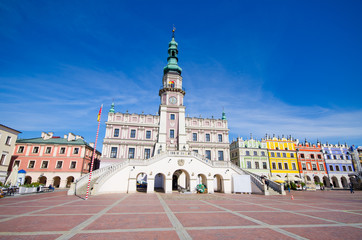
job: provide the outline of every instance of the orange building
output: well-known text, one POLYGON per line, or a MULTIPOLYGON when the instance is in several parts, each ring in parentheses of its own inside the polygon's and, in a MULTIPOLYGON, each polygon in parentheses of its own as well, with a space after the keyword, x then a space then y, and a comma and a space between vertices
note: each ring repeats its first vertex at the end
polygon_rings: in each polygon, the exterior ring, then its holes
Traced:
MULTIPOLYGON (((17 139, 9 170, 16 165, 21 169, 26 171, 25 183, 39 182, 47 185, 51 184, 55 187, 60 188, 70 187, 71 183, 84 174, 89 173, 94 147, 84 141, 83 137, 70 133, 62 138, 53 136, 53 133, 47 133, 43 132, 40 138, 24 139, 17 139)), ((96 154, 93 169, 99 168, 99 160, 101 153, 96 150, 96 154)))

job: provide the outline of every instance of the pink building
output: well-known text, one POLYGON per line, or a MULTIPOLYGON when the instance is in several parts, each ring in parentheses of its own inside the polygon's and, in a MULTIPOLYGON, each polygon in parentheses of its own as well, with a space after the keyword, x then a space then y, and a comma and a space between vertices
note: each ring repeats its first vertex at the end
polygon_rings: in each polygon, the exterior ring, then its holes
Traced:
MULTIPOLYGON (((53 136, 53 133, 47 133, 43 132, 40 138, 24 139, 19 139, 17 140, 9 170, 15 165, 19 166, 19 170, 22 169, 26 171, 25 183, 38 182, 48 185, 51 184, 56 187, 62 188, 69 187, 72 182, 84 174, 88 173, 90 169, 90 165, 93 153, 93 147, 84 141, 83 137, 70 133, 62 138, 53 136)), ((99 165, 100 152, 96 151, 94 170, 100 166, 99 165)))

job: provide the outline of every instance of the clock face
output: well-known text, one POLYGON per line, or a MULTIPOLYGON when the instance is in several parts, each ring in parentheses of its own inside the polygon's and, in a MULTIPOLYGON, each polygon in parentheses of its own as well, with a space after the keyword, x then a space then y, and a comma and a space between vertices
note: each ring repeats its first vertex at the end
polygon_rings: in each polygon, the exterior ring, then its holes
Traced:
POLYGON ((175 97, 171 97, 170 96, 169 101, 171 104, 176 104, 177 103, 177 99, 175 97))

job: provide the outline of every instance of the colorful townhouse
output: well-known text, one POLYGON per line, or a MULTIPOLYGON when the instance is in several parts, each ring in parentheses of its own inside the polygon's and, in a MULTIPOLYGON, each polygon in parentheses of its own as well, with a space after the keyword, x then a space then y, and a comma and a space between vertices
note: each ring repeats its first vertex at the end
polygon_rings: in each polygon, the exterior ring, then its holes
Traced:
MULTIPOLYGON (((52 184, 55 188, 61 188, 70 187, 71 183, 84 174, 89 173, 94 148, 83 139, 83 137, 70 133, 62 138, 54 136, 52 132, 48 133, 43 132, 40 138, 24 139, 17 139, 12 159, 11 167, 17 165, 20 170, 26 170, 25 183, 39 182, 46 185, 52 184)), ((99 168, 99 160, 101 153, 97 151, 96 152, 94 164, 94 169, 99 168)))
POLYGON ((328 144, 322 144, 322 148, 327 170, 328 176, 324 177, 323 182, 327 187, 342 188, 347 188, 350 182, 349 175, 354 173, 354 169, 352 159, 348 151, 348 146, 345 144, 335 144, 335 145, 326 143, 328 144))
POLYGON ((5 181, 8 175, 8 169, 15 146, 16 141, 17 137, 20 132, 16 130, 1 124, 0 125, 0 182, 5 183, 5 181))
POLYGON ((230 144, 230 152, 231 162, 232 162, 241 168, 247 170, 256 174, 260 176, 270 176, 270 169, 268 156, 267 145, 265 141, 261 141, 254 139, 243 140, 242 138, 238 138, 230 144))
POLYGON ((305 141, 305 143, 300 143, 296 144, 299 172, 304 180, 314 183, 320 183, 324 182, 326 175, 327 177, 327 172, 324 158, 320 142, 317 142, 317 145, 309 143, 310 142, 305 141))
POLYGON ((290 137, 286 138, 268 137, 268 135, 264 141, 266 142, 269 156, 269 160, 271 176, 271 179, 281 179, 285 181, 301 181, 297 161, 297 154, 295 146, 296 141, 290 137))

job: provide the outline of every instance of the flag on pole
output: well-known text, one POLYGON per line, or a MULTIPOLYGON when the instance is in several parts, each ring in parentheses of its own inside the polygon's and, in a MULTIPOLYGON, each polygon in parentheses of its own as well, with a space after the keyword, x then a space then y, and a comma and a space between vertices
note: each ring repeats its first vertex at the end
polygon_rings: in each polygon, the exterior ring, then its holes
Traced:
POLYGON ((97 119, 98 123, 100 121, 102 110, 103 105, 102 105, 99 111, 97 119))

